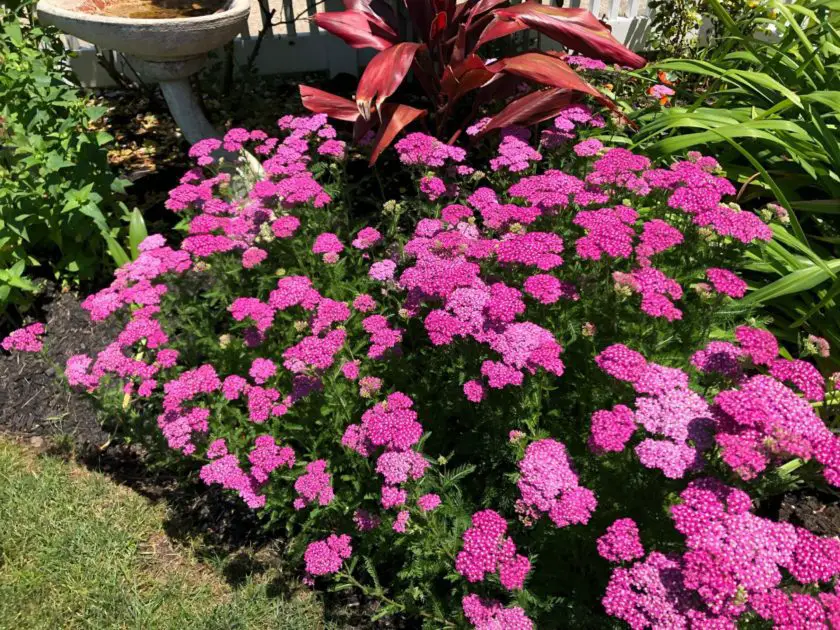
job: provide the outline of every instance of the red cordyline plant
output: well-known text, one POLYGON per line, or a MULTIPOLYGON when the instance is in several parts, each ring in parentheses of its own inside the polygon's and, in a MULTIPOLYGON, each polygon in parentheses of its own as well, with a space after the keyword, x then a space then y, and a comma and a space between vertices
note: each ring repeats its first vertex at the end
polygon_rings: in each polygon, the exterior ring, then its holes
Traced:
POLYGON ((622 45, 598 19, 586 9, 552 7, 533 2, 512 4, 506 0, 471 0, 457 5, 455 0, 404 0, 414 41, 406 41, 393 9, 383 0, 344 0, 345 10, 320 13, 313 18, 317 24, 355 48, 372 48, 379 51, 366 67, 356 88, 356 102, 307 86, 300 86, 303 105, 309 110, 354 123, 357 138, 378 125, 371 157, 371 164, 406 125, 431 113, 437 136, 453 143, 483 104, 514 95, 522 80, 536 84, 539 88, 511 101, 483 128, 482 133, 513 124, 528 125, 552 118, 578 94, 587 94, 612 107, 612 103, 567 65, 564 53, 532 51, 500 59, 485 60, 477 53, 484 44, 530 28, 584 55, 634 68, 645 66, 645 60, 622 45), (411 70, 431 103, 429 110, 385 102, 399 88, 411 70), (456 126, 452 122, 455 106, 469 94, 473 100, 470 114, 456 126))

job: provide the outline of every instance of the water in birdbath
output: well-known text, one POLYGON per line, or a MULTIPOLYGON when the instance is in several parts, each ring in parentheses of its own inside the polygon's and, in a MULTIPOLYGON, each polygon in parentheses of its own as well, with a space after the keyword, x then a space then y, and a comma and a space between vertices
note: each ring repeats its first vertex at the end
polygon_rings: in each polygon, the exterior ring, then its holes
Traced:
POLYGON ((221 11, 229 4, 229 0, 85 0, 79 8, 83 12, 103 16, 141 19, 163 19, 186 18, 208 15, 221 11))

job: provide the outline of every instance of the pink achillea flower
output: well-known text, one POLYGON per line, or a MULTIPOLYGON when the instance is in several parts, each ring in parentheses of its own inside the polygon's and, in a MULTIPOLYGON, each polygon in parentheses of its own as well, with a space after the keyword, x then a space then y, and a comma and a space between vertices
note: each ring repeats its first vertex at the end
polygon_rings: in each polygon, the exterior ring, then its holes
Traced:
POLYGON ((670 479, 682 478, 690 470, 700 468, 702 464, 698 451, 687 444, 667 439, 661 440, 647 438, 635 447, 635 452, 644 467, 661 470, 666 477, 670 479))
POLYGON ((222 393, 225 399, 230 400, 237 400, 242 392, 247 388, 248 384, 245 378, 237 375, 231 375, 226 377, 222 385, 222 393))
POLYGON ((602 60, 590 58, 582 55, 570 55, 565 58, 566 64, 585 70, 603 70, 607 69, 607 65, 602 60))
POLYGON ((328 329, 335 323, 343 323, 352 316, 349 306, 343 302, 336 301, 328 298, 323 298, 318 304, 315 315, 311 321, 311 329, 314 334, 319 334, 328 329))
POLYGON ((612 208, 604 208, 592 211, 581 211, 573 218, 573 223, 587 230, 587 234, 576 241, 576 252, 582 259, 600 260, 603 253, 612 258, 621 257, 627 258, 632 254, 635 231, 631 226, 638 218, 638 212, 626 206, 616 206, 612 208))
POLYGON ((308 504, 314 503, 317 499, 318 504, 322 506, 328 505, 334 497, 334 492, 332 486, 332 475, 326 472, 327 463, 323 458, 309 463, 306 467, 306 473, 300 476, 295 482, 294 487, 300 496, 293 503, 293 507, 297 510, 303 509, 308 504))
POLYGON ((300 220, 294 216, 283 216, 275 220, 271 225, 272 231, 276 237, 282 239, 292 237, 300 225, 300 220))
POLYGON ((563 239, 555 233, 537 232, 521 234, 509 234, 497 245, 496 256, 500 263, 515 263, 530 266, 535 266, 544 271, 549 270, 562 264, 564 259, 559 255, 563 250, 563 239))
POLYGON ((491 361, 483 361, 481 368, 481 372, 488 380, 488 385, 492 388, 497 389, 501 389, 509 385, 521 386, 524 376, 522 372, 514 368, 503 363, 491 361))
POLYGON ((716 291, 720 293, 736 299, 744 297, 747 290, 747 284, 735 274, 729 270, 717 268, 710 268, 706 270, 706 276, 709 280, 716 291))
POLYGON ((661 317, 671 321, 682 319, 682 311, 675 306, 671 300, 680 300, 683 295, 682 289, 678 283, 653 267, 644 267, 631 272, 632 288, 642 296, 641 310, 652 317, 661 317))
POLYGON ((306 571, 309 576, 321 576, 336 573, 341 567, 343 560, 348 559, 352 554, 351 537, 345 534, 338 536, 332 534, 327 539, 314 542, 307 547, 304 556, 306 571))
POLYGON ((401 510, 398 514, 392 527, 393 531, 400 533, 404 533, 407 528, 408 522, 410 519, 410 512, 407 510, 401 510))
POLYGON ((815 401, 822 401, 825 396, 825 379, 816 367, 807 361, 799 360, 775 359, 770 364, 769 373, 778 380, 790 382, 805 395, 808 400, 815 401))
POLYGON ((437 508, 442 503, 439 495, 433 493, 429 493, 418 498, 417 505, 422 512, 430 512, 437 508))
POLYGON ((275 312, 275 308, 268 304, 263 303, 258 298, 244 297, 239 297, 227 308, 235 321, 242 321, 246 319, 251 319, 259 332, 264 332, 270 328, 273 323, 275 312))
POLYGON ((562 298, 577 302, 581 297, 572 283, 565 281, 561 281, 554 277, 546 274, 537 274, 526 278, 523 284, 523 290, 543 304, 553 304, 562 298))
POLYGON ((511 443, 517 442, 519 440, 525 437, 525 433, 521 431, 517 430, 511 430, 508 435, 508 441, 511 443))
POLYGON ((199 476, 206 485, 219 484, 226 489, 235 490, 250 508, 255 509, 265 506, 266 497, 257 493, 259 484, 254 477, 245 473, 241 468, 237 456, 230 454, 226 454, 215 459, 201 468, 199 476))
POLYGON ((615 521, 607 528, 606 533, 597 539, 597 547, 599 555, 605 559, 614 562, 630 561, 644 556, 645 552, 640 540, 638 527, 633 519, 623 518, 615 521))
POLYGON ((769 365, 778 356, 779 350, 778 342, 773 334, 768 331, 761 329, 753 328, 746 326, 738 326, 735 331, 736 338, 745 354, 757 365, 769 365))
POLYGON ((407 498, 407 491, 394 486, 386 486, 381 487, 381 504, 384 509, 390 509, 394 507, 405 505, 407 498))
POLYGON ((417 413, 412 409, 413 405, 412 399, 400 392, 396 392, 389 395, 386 403, 380 403, 365 412, 362 416, 361 425, 350 425, 349 429, 355 427, 357 431, 357 438, 352 444, 344 443, 366 457, 373 448, 383 447, 387 450, 406 451, 419 441, 422 434, 422 426, 417 421, 417 413))
POLYGON ((254 247, 246 249, 242 256, 242 263, 243 267, 249 269, 257 266, 266 259, 268 255, 266 251, 262 249, 254 247))
POLYGON ((347 379, 351 381, 355 381, 359 376, 359 372, 360 362, 359 360, 345 362, 340 369, 343 376, 347 379))
POLYGON ((431 136, 417 132, 406 135, 393 146, 398 152, 401 163, 408 165, 417 165, 433 167, 442 167, 447 160, 457 163, 462 162, 466 155, 464 149, 446 144, 431 136))
POLYGON ((368 294, 359 294, 354 300, 352 304, 354 309, 361 313, 367 313, 375 309, 377 305, 376 301, 368 294))
POLYGON ((206 453, 207 459, 216 459, 224 456, 228 454, 228 451, 226 443, 224 439, 217 439, 209 444, 206 453))
POLYGON ((490 160, 490 166, 493 171, 505 169, 512 173, 517 173, 527 169, 532 162, 536 162, 542 160, 542 155, 530 146, 527 141, 530 136, 529 129, 517 126, 512 126, 501 129, 501 142, 498 148, 498 155, 490 160))
POLYGON ((581 157, 586 157, 598 155, 604 148, 604 146, 598 139, 593 138, 591 139, 585 140, 575 145, 573 148, 575 154, 581 157))
POLYGON ((256 358, 252 363, 249 372, 249 374, 256 384, 263 384, 276 373, 276 365, 271 360, 262 358, 256 358))
POLYGON ((384 357, 387 350, 395 347, 402 339, 402 330, 397 328, 390 328, 386 318, 381 315, 372 315, 365 318, 362 323, 363 328, 370 336, 371 347, 368 351, 368 358, 379 359, 384 357))
POLYGON ((379 456, 376 466, 376 472, 383 476, 386 484, 394 486, 405 482, 410 478, 417 480, 423 476, 428 465, 426 459, 416 451, 407 450, 405 451, 388 451, 379 456))
POLYGON ((473 211, 464 205, 456 204, 452 204, 443 208, 441 212, 441 218, 443 221, 452 225, 456 225, 463 220, 468 219, 474 215, 473 211))
POLYGON ((507 521, 494 511, 488 509, 475 513, 472 517, 472 526, 463 533, 463 548, 456 556, 455 569, 470 582, 477 582, 483 580, 486 574, 498 573, 503 586, 509 590, 521 589, 530 567, 530 562, 527 557, 516 554, 516 548, 512 539, 504 536, 507 530, 507 521))
POLYGON ((423 192, 430 201, 435 201, 440 197, 446 195, 447 191, 447 187, 443 180, 438 177, 431 177, 428 176, 421 178, 419 186, 422 193, 423 192))
POLYGON ((621 452, 636 430, 635 418, 632 410, 623 405, 617 405, 611 410, 600 410, 595 412, 592 417, 591 428, 591 434, 589 444, 591 450, 596 453, 607 452, 621 452))
POLYGON ((736 377, 742 373, 742 359, 745 352, 730 342, 712 341, 702 350, 696 352, 692 355, 690 363, 701 372, 710 373, 718 373, 730 377, 736 377))
POLYGON ((558 170, 551 169, 541 174, 522 178, 508 189, 510 196, 523 198, 533 205, 546 212, 552 211, 563 208, 585 192, 585 183, 576 177, 564 173, 558 170))
POLYGON ((16 330, 15 330, 0 342, 0 347, 7 351, 32 352, 30 353, 40 352, 43 348, 43 343, 40 337, 46 332, 43 323, 37 322, 16 330))
POLYGON ((614 344, 608 347, 595 357, 595 361, 599 368, 614 378, 627 382, 633 383, 639 380, 647 368, 648 364, 644 356, 622 344, 614 344))
POLYGON ((323 338, 316 335, 306 337, 297 344, 286 349, 283 354, 285 368, 295 373, 302 373, 311 368, 319 370, 324 370, 332 366, 336 356, 344 345, 347 334, 344 329, 332 329, 323 338))
POLYGON ((359 231, 356 238, 352 242, 353 247, 362 250, 368 249, 378 243, 382 238, 381 232, 371 227, 366 227, 359 231))
POLYGON ((683 242, 684 238, 683 234, 676 228, 661 219, 655 219, 644 223, 640 243, 636 248, 636 252, 640 259, 640 261, 643 265, 648 264, 651 256, 665 251, 683 242))
POLYGON ((369 272, 369 276, 374 279, 383 282, 393 279, 396 268, 396 263, 391 260, 384 260, 372 264, 369 272))
POLYGON ((465 596, 462 600, 462 608, 469 623, 477 630, 533 630, 533 623, 526 615, 524 610, 519 607, 504 608, 500 603, 494 600, 483 600, 477 595, 472 594, 465 596))
MULTIPOLYGON (((249 453, 249 460, 252 465, 251 474, 257 482, 262 483, 268 480, 270 472, 284 465, 291 469, 295 462, 295 453, 291 447, 279 447, 271 435, 263 435, 256 438, 254 442, 255 448, 249 453)), ((208 457, 210 452, 208 449, 208 457)))
POLYGON ((812 458, 823 465, 823 474, 828 482, 835 486, 840 485, 840 438, 832 433, 815 413, 810 404, 780 382, 769 376, 756 375, 742 382, 738 388, 720 392, 715 398, 716 410, 719 420, 719 427, 714 439, 720 447, 722 460, 744 479, 752 479, 765 469, 771 460, 777 461, 784 457, 812 458))
POLYGON ((339 254, 343 251, 344 247, 337 235, 330 233, 322 233, 316 237, 315 241, 312 247, 312 252, 318 254, 323 254, 325 262, 336 262, 339 254))
POLYGON ((573 470, 565 446, 552 438, 530 443, 519 465, 521 476, 517 483, 521 497, 517 502, 518 510, 537 519, 541 513, 547 513, 557 527, 564 527, 571 524, 587 524, 597 504, 594 494, 590 490, 579 485, 577 476, 573 470))
POLYGON ((346 148, 346 144, 345 142, 333 139, 328 139, 318 147, 317 152, 320 155, 334 157, 340 160, 345 157, 346 148))
POLYGON ((470 402, 477 403, 481 402, 486 394, 483 386, 480 381, 474 379, 464 383, 463 390, 465 396, 470 402))

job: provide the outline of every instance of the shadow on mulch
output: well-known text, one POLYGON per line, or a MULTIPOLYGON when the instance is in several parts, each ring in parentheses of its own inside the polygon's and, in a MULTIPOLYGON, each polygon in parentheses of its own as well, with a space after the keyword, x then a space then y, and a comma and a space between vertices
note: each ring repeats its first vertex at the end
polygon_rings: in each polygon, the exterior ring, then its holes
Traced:
MULTIPOLYGON (((199 559, 218 561, 224 559, 223 574, 230 585, 236 587, 245 584, 247 578, 273 570, 277 575, 270 584, 269 592, 275 596, 290 598, 301 577, 300 567, 290 565, 284 557, 283 540, 263 527, 255 512, 217 486, 206 486, 198 480, 196 467, 189 462, 162 464, 140 446, 121 442, 118 435, 111 435, 102 428, 96 407, 85 395, 72 390, 61 380, 58 369, 74 354, 96 354, 116 333, 114 323, 91 323, 77 297, 69 293, 57 295, 46 307, 47 343, 46 357, 20 353, 0 356, 0 433, 29 440, 32 445, 49 455, 72 459, 157 503, 164 502, 167 508, 163 531, 176 543, 190 546, 199 559)), ((395 619, 369 622, 378 604, 348 590, 337 594, 324 593, 326 617, 335 627, 353 629, 388 629, 413 627, 395 619)))

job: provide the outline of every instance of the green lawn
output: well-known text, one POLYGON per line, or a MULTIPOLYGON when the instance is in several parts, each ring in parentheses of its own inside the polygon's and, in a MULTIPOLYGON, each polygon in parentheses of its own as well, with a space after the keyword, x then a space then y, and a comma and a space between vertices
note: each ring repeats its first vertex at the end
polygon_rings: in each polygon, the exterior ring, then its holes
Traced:
POLYGON ((317 598, 305 589, 296 590, 288 600, 269 596, 271 572, 245 578, 243 585, 233 588, 222 579, 223 559, 215 567, 197 560, 188 549, 172 545, 162 530, 165 507, 153 504, 134 492, 80 466, 45 456, 38 456, 16 444, 0 439, 0 628, 14 630, 84 628, 100 630, 113 628, 230 630, 237 629, 308 630, 324 628, 323 613, 317 598))

